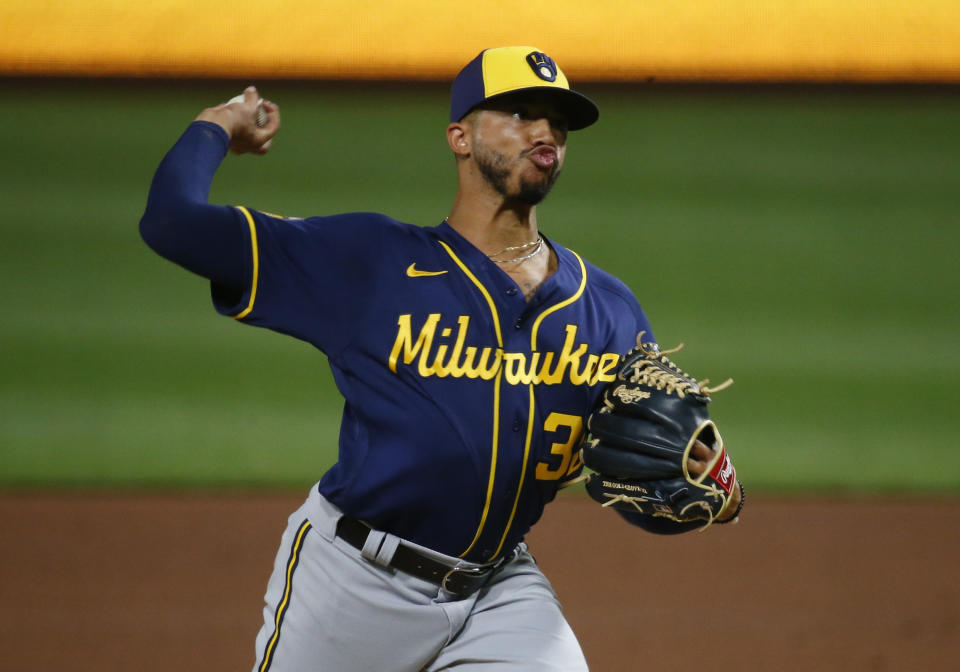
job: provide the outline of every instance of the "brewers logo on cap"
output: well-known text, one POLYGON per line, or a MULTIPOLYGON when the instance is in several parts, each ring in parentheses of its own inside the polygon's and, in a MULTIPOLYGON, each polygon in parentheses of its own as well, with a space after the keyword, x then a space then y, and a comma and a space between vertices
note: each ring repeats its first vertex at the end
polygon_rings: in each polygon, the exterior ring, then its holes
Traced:
POLYGON ((530 46, 511 46, 484 50, 460 71, 453 83, 451 95, 450 122, 460 121, 474 108, 487 101, 521 92, 551 100, 567 118, 569 130, 578 130, 587 127, 596 121, 599 115, 597 107, 589 98, 571 89, 565 75, 553 59, 542 51, 530 46))
POLYGON ((534 51, 527 55, 526 59, 530 66, 539 77, 545 81, 552 82, 556 80, 557 74, 557 69, 555 64, 551 58, 542 52, 534 51))

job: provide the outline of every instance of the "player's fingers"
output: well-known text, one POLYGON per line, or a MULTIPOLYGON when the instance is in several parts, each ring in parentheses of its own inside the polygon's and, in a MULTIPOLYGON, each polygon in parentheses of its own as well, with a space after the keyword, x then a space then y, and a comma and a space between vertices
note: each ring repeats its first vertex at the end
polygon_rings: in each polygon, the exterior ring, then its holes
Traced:
POLYGON ((246 88, 243 93, 244 101, 245 104, 251 104, 256 105, 259 100, 259 95, 255 86, 251 85, 246 88))
POLYGON ((715 451, 704 443, 698 439, 695 442, 691 450, 691 456, 700 461, 708 461, 714 457, 715 451))
POLYGON ((256 138, 258 143, 261 144, 272 138, 278 132, 280 125, 279 108, 274 104, 268 101, 261 101, 256 112, 256 138))
POLYGON ((705 474, 716 455, 715 451, 701 441, 697 440, 692 447, 687 460, 687 470, 695 478, 705 474))
POLYGON ((272 139, 268 140, 255 150, 256 154, 262 155, 266 154, 269 150, 272 143, 272 139))
POLYGON ((692 458, 688 458, 687 463, 687 469, 690 475, 696 478, 702 475, 706 470, 707 463, 702 461, 696 460, 692 458))
POLYGON ((266 129, 271 129, 274 133, 279 129, 281 121, 279 106, 268 100, 263 100, 261 104, 262 108, 267 115, 267 122, 263 128, 266 129))
MULTIPOLYGON (((268 151, 272 140, 279 130, 280 126, 279 108, 274 104, 264 100, 261 105, 262 111, 266 118, 265 123, 261 126, 257 126, 254 132, 254 142, 258 148, 257 153, 264 154, 268 151)), ((262 113, 259 109, 258 115, 262 113)))

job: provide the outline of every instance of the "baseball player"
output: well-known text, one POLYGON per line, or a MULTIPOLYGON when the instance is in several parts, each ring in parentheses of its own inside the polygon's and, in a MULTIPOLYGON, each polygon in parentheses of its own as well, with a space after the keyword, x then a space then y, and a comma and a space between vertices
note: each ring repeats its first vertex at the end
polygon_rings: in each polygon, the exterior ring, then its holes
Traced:
MULTIPOLYGON (((154 177, 141 227, 142 237, 157 253, 210 280, 215 309, 241 323, 268 328, 307 341, 326 354, 344 401, 338 460, 289 519, 266 590, 263 626, 256 640, 255 671, 586 670, 586 661, 549 584, 523 540, 557 490, 580 475, 579 446, 588 416, 639 332, 653 333, 641 307, 627 286, 539 231, 536 205, 549 193, 564 164, 568 132, 587 127, 599 118, 594 102, 572 90, 555 61, 534 47, 486 49, 462 69, 453 83, 447 141, 455 158, 459 186, 449 213, 434 227, 417 227, 371 212, 288 219, 245 207, 207 203, 213 175, 228 151, 265 154, 280 127, 279 108, 248 87, 242 101, 205 109, 165 156, 154 177), (257 106, 268 118, 258 127, 257 106)), ((648 518, 631 520, 655 532, 675 531, 675 523, 648 518)), ((711 449, 700 445, 690 459, 691 469, 704 469, 711 449)))

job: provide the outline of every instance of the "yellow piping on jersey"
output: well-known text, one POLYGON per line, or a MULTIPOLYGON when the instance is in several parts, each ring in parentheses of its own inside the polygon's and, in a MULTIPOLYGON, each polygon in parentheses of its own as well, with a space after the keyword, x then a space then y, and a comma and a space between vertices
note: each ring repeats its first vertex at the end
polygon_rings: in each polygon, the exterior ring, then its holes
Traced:
POLYGON ((259 265, 259 253, 255 223, 249 211, 244 207, 238 205, 238 209, 242 212, 246 219, 250 230, 252 257, 252 280, 249 300, 246 308, 239 313, 233 316, 233 319, 240 320, 247 316, 253 309, 258 285, 259 265))
POLYGON ((582 295, 585 289, 586 281, 587 277, 585 265, 581 257, 571 250, 569 251, 577 258, 581 271, 581 280, 577 291, 569 298, 556 304, 543 312, 535 319, 531 334, 531 351, 537 351, 537 347, 536 343, 539 328, 544 318, 550 314, 577 301, 582 295))
MULTIPOLYGON (((474 537, 466 550, 461 553, 460 557, 465 557, 473 548, 479 539, 487 521, 492 499, 498 454, 500 387, 503 374, 503 367, 499 366, 494 383, 493 418, 491 457, 491 463, 485 502, 480 522, 474 537)), ((491 312, 495 329, 498 347, 503 350, 503 341, 499 317, 495 305, 489 292, 446 243, 439 241, 441 245, 468 278, 474 283, 486 300, 491 312)))
POLYGON ((478 288, 484 297, 492 313, 498 346, 502 351, 503 347, 503 342, 499 319, 497 310, 491 296, 487 290, 445 242, 439 241, 441 245, 465 274, 478 288))
POLYGON ((535 420, 535 403, 534 384, 529 384, 529 407, 528 422, 519 482, 510 515, 497 548, 490 560, 496 558, 502 550, 507 536, 512 526, 514 520, 520 497, 528 463, 535 420))
MULTIPOLYGON (((499 556, 514 520, 525 477, 535 423, 535 385, 531 383, 529 387, 529 414, 520 479, 510 515, 499 544, 493 557, 499 556)), ((577 291, 570 297, 552 306, 540 314, 534 322, 531 333, 531 352, 537 352, 537 336, 540 325, 546 316, 577 301, 583 294, 586 283, 586 269, 581 257, 571 250, 572 254, 577 258, 581 271, 581 280, 577 291)))

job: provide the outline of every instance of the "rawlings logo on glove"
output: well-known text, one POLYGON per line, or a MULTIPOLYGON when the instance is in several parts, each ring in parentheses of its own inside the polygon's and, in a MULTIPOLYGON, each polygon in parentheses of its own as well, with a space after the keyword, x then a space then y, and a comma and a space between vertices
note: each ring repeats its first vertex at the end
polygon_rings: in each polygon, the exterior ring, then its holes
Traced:
POLYGON ((619 385, 610 393, 625 403, 629 403, 638 401, 642 399, 647 399, 651 397, 651 393, 641 390, 628 388, 626 385, 619 385))
POLYGON ((724 449, 722 455, 722 459, 718 459, 713 471, 710 472, 710 477, 714 479, 728 494, 731 493, 733 487, 736 481, 736 472, 729 456, 724 449))
POLYGON ((581 452, 584 464, 597 473, 586 477, 588 493, 603 506, 683 523, 703 520, 705 529, 727 511, 737 487, 742 500, 742 488, 737 481, 735 469, 716 426, 707 412, 710 394, 730 386, 732 379, 712 388, 707 380, 699 381, 679 369, 665 356, 679 350, 661 351, 656 343, 644 343, 640 333, 637 347, 624 357, 617 379, 603 393, 603 406, 588 419, 589 434, 581 452))

